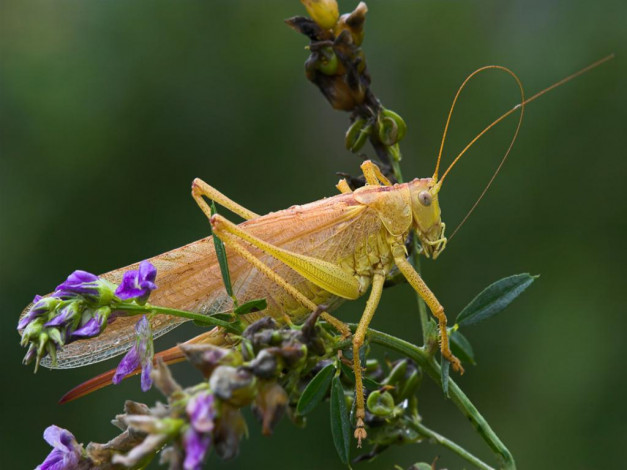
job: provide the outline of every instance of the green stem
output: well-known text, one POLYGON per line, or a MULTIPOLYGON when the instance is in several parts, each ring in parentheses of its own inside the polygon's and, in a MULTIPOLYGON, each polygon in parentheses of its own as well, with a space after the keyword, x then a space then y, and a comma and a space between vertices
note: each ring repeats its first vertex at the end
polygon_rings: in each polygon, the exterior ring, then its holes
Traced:
POLYGON ((399 161, 397 160, 392 156, 391 159, 392 168, 394 172, 395 177, 398 183, 402 183, 403 179, 399 161))
MULTIPOLYGON (((428 340, 428 324, 429 318, 425 302, 420 296, 419 294, 416 294, 420 321, 421 325, 423 341, 423 345, 426 345, 428 340)), ((417 233, 415 231, 412 242, 413 244, 413 249, 411 259, 411 263, 418 274, 421 274, 420 259, 420 247, 418 243, 417 233)))
MULTIPOLYGON (((495 454, 502 470, 515 470, 516 466, 512 455, 469 399, 454 381, 449 378, 449 397, 457 407, 469 420, 473 425, 478 433, 495 454)), ((387 347, 413 360, 422 367, 433 380, 441 386, 442 377, 440 367, 432 356, 424 349, 403 340, 375 330, 368 329, 368 337, 371 342, 387 347)))
POLYGON ((442 435, 428 428, 421 423, 411 421, 407 424, 421 434, 433 440, 444 447, 447 448, 461 457, 481 470, 494 470, 494 469, 454 442, 442 435))
POLYGON ((113 305, 111 310, 118 311, 125 311, 130 312, 134 315, 156 313, 168 315, 192 320, 210 326, 220 326, 232 333, 241 334, 241 330, 231 323, 209 316, 171 308, 151 305, 147 304, 143 306, 130 304, 121 304, 117 305, 113 305))

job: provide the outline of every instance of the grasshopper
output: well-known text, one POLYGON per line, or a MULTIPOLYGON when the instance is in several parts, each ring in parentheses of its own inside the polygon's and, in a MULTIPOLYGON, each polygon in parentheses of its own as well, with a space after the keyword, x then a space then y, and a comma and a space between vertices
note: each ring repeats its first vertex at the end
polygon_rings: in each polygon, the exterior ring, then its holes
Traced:
MULTIPOLYGON (((408 260, 405 243, 411 231, 416 233, 424 256, 436 259, 446 247, 447 240, 438 197, 446 176, 472 144, 503 119, 520 109, 520 117, 511 143, 491 181, 498 172, 514 142, 521 124, 525 105, 555 87, 610 59, 610 55, 527 99, 517 76, 508 69, 498 66, 482 67, 469 76, 458 90, 450 110, 433 176, 394 185, 372 161, 366 161, 360 166, 367 184, 353 191, 345 179, 336 184, 340 194, 304 205, 299 205, 261 216, 243 207, 200 179, 193 180, 192 196, 209 220, 214 236, 220 238, 226 247, 234 296, 242 302, 265 297, 268 306, 264 311, 245 314, 242 319, 248 323, 268 315, 281 322, 301 322, 311 312, 325 305, 322 317, 347 337, 352 336, 348 327, 329 313, 345 300, 354 300, 369 292, 366 306, 352 339, 356 405, 355 411, 356 425, 355 436, 359 442, 367 436, 364 427, 365 407, 359 351, 365 340, 367 331, 381 297, 386 276, 396 267, 427 305, 438 322, 441 354, 458 372, 463 373, 461 363, 450 351, 446 317, 443 306, 408 260), (468 81, 478 73, 489 69, 499 69, 513 76, 521 92, 521 103, 497 119, 473 139, 453 161, 440 179, 438 174, 443 144, 457 98, 468 81), (246 220, 238 225, 211 211, 207 198, 246 220)), ((151 304, 192 311, 207 315, 234 310, 233 298, 225 291, 213 240, 208 237, 149 259, 158 271, 158 289, 151 294, 151 304)), ((137 319, 121 316, 98 337, 69 344, 58 352, 56 368, 79 367, 107 359, 128 350, 134 340, 133 326, 137 319)), ((65 396, 61 402, 75 399, 110 383, 112 371, 80 385, 65 396)), ((223 329, 215 328, 192 339, 187 343, 208 343, 224 346, 233 340, 223 329)), ((151 320, 155 338, 183 323, 182 318, 156 314, 151 320)), ((138 268, 136 264, 101 275, 104 279, 119 284, 126 270, 138 268)), ((182 360, 181 348, 174 347, 157 355, 170 363, 182 360)), ((42 365, 53 367, 45 358, 42 365)))
MULTIPOLYGON (((411 229, 416 230, 426 256, 436 258, 447 245, 438 197, 439 186, 434 178, 416 179, 407 183, 393 185, 373 162, 366 161, 361 166, 367 185, 352 192, 344 179, 338 184, 341 194, 311 203, 260 216, 239 205, 200 179, 193 181, 192 195, 211 223, 213 234, 221 239, 226 248, 234 296, 243 302, 257 298, 266 298, 267 310, 244 315, 244 321, 252 322, 267 314, 282 322, 299 322, 322 304, 330 311, 344 300, 355 300, 370 291, 366 307, 353 338, 353 368, 356 380, 356 437, 361 440, 366 436, 364 425, 365 410, 359 349, 363 345, 367 329, 379 303, 386 277, 395 265, 425 301, 439 322, 442 353, 458 371, 463 372, 461 363, 450 351, 443 307, 407 259, 406 240, 411 229), (205 197, 247 220, 237 226, 219 214, 212 214, 205 197)), ((231 310, 234 302, 225 290, 213 242, 209 237, 149 259, 158 269, 159 288, 151 294, 151 303, 208 314, 231 310)), ((134 317, 123 317, 115 320, 97 339, 69 344, 57 353, 58 368, 82 366, 114 356, 128 349, 133 338, 134 317)), ((181 324, 182 319, 156 314, 151 322, 156 337, 181 324)), ((228 338, 217 328, 191 341, 224 345, 228 338)), ((321 316, 347 337, 352 334, 347 326, 325 311, 321 316)), ((131 266, 107 273, 101 277, 117 284, 131 266)), ((71 399, 98 388, 88 381, 71 399)), ((179 348, 167 351, 166 360, 172 362, 181 357, 179 348)))

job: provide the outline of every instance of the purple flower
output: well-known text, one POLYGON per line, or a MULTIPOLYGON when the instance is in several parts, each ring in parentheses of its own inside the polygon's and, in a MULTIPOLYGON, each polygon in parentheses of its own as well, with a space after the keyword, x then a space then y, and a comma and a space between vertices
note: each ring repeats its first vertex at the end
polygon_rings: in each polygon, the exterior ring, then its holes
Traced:
POLYGON ((60 313, 56 315, 50 320, 43 325, 46 327, 53 327, 64 326, 70 324, 80 313, 80 307, 77 303, 73 302, 68 305, 60 309, 60 313))
POLYGON ((136 342, 120 362, 112 379, 113 384, 117 384, 141 366, 141 387, 144 392, 151 388, 152 382, 150 375, 153 365, 153 357, 154 353, 152 331, 150 323, 145 315, 136 324, 135 329, 137 337, 136 342))
POLYGON ((57 286, 55 294, 58 295, 97 295, 99 294, 97 283, 99 280, 98 276, 82 270, 76 270, 61 284, 57 286))
POLYGON ((74 436, 68 431, 55 425, 51 425, 44 432, 44 438, 53 448, 42 464, 36 467, 36 470, 72 470, 78 468, 81 458, 81 447, 77 442, 74 436))
POLYGON ((184 470, 201 470, 203 462, 205 458, 211 442, 211 438, 209 434, 204 433, 200 433, 190 427, 185 434, 183 438, 183 442, 185 450, 185 457, 183 465, 184 470))
POLYGON ((55 308, 59 303, 61 299, 50 297, 44 297, 36 295, 33 300, 33 304, 29 311, 18 321, 18 330, 21 331, 30 323, 37 318, 47 314, 55 308))
POLYGON ((214 403, 214 395, 208 392, 201 392, 191 398, 187 403, 186 410, 189 416, 192 427, 199 432, 208 433, 212 431, 214 427, 215 410, 214 403))
POLYGON ((205 458, 211 443, 211 432, 214 428, 214 421, 216 413, 213 394, 208 392, 201 392, 190 398, 185 409, 190 418, 190 427, 186 432, 183 438, 183 442, 185 450, 185 459, 183 467, 186 470, 199 470, 205 458))
POLYGON ((131 270, 124 273, 122 281, 120 285, 115 291, 115 295, 122 299, 135 299, 140 302, 145 302, 148 298, 151 292, 157 288, 154 282, 156 278, 157 272, 156 268, 148 261, 142 261, 139 266, 138 270, 131 270))
POLYGON ((90 338, 99 335, 113 318, 110 318, 111 310, 110 308, 105 306, 93 311, 87 310, 83 315, 82 325, 77 329, 73 331, 70 330, 70 341, 86 338, 90 338))
POLYGON ((74 339, 89 338, 95 336, 99 334, 101 330, 101 326, 99 321, 95 318, 91 318, 81 327, 73 332, 72 331, 71 338, 74 339))

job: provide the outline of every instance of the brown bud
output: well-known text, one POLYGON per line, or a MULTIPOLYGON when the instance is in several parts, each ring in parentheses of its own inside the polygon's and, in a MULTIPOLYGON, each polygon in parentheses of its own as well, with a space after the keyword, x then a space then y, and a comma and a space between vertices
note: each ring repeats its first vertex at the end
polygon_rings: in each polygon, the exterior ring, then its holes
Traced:
POLYGON ((271 435, 274 428, 284 413, 288 402, 288 396, 284 389, 276 382, 264 382, 261 385, 253 406, 253 412, 258 419, 262 422, 262 431, 265 436, 271 435))
POLYGON ((334 27, 334 32, 337 37, 345 30, 349 32, 353 42, 356 46, 360 46, 362 44, 364 36, 364 32, 365 16, 368 10, 367 6, 364 2, 360 2, 353 12, 341 16, 334 27))
POLYGON ((236 368, 228 366, 220 366, 216 368, 211 376, 209 383, 211 389, 217 397, 236 407, 242 407, 251 403, 255 396, 256 392, 256 378, 248 371, 241 368, 236 368))
POLYGON ((243 435, 247 433, 247 429, 245 421, 241 414, 240 410, 225 403, 222 403, 220 415, 216 422, 216 426, 213 432, 213 440, 216 452, 221 459, 229 459, 234 457, 238 454, 240 440, 243 435))

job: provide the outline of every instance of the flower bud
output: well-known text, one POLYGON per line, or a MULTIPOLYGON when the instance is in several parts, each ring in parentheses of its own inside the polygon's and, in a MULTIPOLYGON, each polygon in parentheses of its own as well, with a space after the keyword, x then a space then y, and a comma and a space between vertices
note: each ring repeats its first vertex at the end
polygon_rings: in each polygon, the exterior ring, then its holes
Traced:
POLYGON ((200 370, 204 377, 208 378, 219 365, 231 365, 233 366, 241 364, 241 356, 234 351, 220 348, 211 344, 181 344, 180 347, 186 357, 191 363, 195 367, 200 370))
POLYGON ((324 74, 329 76, 334 75, 337 73, 339 65, 339 61, 337 56, 331 47, 326 47, 321 49, 317 56, 317 60, 316 65, 318 70, 324 74))
POLYGON ((249 365, 251 372, 256 376, 262 379, 270 379, 276 377, 279 371, 279 365, 275 356, 266 349, 263 349, 249 365))
POLYGON ((274 428, 284 413, 288 402, 288 396, 284 389, 276 382, 266 382, 261 385, 253 406, 253 412, 262 423, 262 431, 265 436, 271 435, 274 428))
POLYGON ((366 142, 372 130, 372 126, 368 124, 366 120, 362 118, 357 118, 347 131, 345 138, 345 145, 348 150, 354 153, 358 152, 366 142))
POLYGON ((315 22, 321 27, 325 29, 330 29, 335 25, 339 17, 339 12, 338 5, 336 0, 301 0, 301 2, 305 7, 308 13, 315 22))
POLYGON ((400 381, 404 379, 407 370, 408 364, 408 359, 402 359, 395 362, 390 372, 382 384, 394 386, 397 385, 400 381))
POLYGON ((336 37, 340 35, 344 31, 348 31, 354 44, 359 47, 362 43, 364 38, 364 30, 365 16, 368 10, 367 6, 364 2, 360 2, 353 12, 342 15, 337 22, 334 28, 334 32, 336 37))
POLYGON ((136 431, 139 431, 148 434, 157 434, 176 435, 185 422, 181 419, 165 418, 160 419, 149 415, 128 415, 121 419, 127 426, 136 431))
POLYGON ((236 368, 228 366, 220 366, 216 368, 211 376, 209 383, 211 389, 218 398, 236 407, 242 407, 251 403, 255 396, 256 388, 256 379, 251 373, 241 368, 236 368))
POLYGON ((374 391, 368 396, 367 403, 367 407, 370 412, 376 416, 385 418, 391 416, 394 412, 394 408, 395 404, 392 395, 386 391, 382 393, 379 391, 374 391))
POLYGON ((234 457, 238 454, 240 440, 243 435, 247 433, 247 429, 245 421, 239 409, 235 408, 226 404, 222 404, 220 416, 216 422, 216 426, 213 433, 213 437, 215 448, 217 455, 223 459, 229 459, 234 457))
POLYGON ((379 113, 377 125, 378 128, 379 138, 382 143, 387 146, 391 146, 399 142, 404 136, 406 132, 406 125, 403 119, 396 113, 383 107, 380 113, 379 113))

